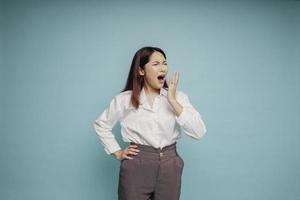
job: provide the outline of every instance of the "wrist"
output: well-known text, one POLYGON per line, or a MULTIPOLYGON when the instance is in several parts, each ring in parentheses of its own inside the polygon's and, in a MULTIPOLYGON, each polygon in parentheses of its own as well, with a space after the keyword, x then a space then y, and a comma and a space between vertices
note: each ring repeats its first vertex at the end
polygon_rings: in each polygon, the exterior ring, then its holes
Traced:
POLYGON ((171 98, 173 99, 169 99, 170 104, 171 103, 173 103, 177 102, 176 98, 171 98))
POLYGON ((177 100, 175 99, 171 99, 170 98, 169 103, 173 106, 177 104, 177 100))
POLYGON ((122 154, 122 150, 119 150, 113 153, 113 154, 116 159, 120 160, 122 154))

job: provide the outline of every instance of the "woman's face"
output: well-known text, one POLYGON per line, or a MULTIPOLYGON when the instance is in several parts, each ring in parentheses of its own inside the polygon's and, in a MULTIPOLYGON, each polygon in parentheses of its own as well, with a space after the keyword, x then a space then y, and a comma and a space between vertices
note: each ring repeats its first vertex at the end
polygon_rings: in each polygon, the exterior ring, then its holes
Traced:
POLYGON ((151 55, 149 59, 149 61, 145 66, 143 71, 140 67, 140 75, 143 75, 144 77, 144 85, 149 86, 154 89, 159 89, 163 87, 165 81, 166 81, 168 69, 167 63, 165 57, 160 52, 154 51, 151 55))

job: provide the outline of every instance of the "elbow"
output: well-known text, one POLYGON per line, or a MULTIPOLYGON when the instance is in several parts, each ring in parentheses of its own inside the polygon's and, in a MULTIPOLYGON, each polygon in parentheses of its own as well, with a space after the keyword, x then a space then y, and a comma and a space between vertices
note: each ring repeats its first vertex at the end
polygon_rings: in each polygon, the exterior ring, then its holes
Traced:
POLYGON ((97 123, 95 120, 93 124, 92 123, 92 127, 96 132, 97 130, 97 126, 98 128, 97 123))
POLYGON ((100 126, 99 125, 98 121, 96 120, 95 119, 92 125, 93 128, 96 132, 100 126))
POLYGON ((199 112, 196 112, 196 113, 191 121, 193 121, 193 126, 194 124, 193 128, 196 140, 197 139, 201 139, 206 134, 207 130, 206 126, 202 118, 202 117, 199 112))
POLYGON ((206 134, 207 130, 206 126, 202 119, 201 118, 200 116, 200 120, 199 127, 197 133, 197 139, 200 139, 206 134))
POLYGON ((112 132, 112 127, 103 122, 104 121, 99 120, 95 120, 93 124, 93 128, 94 128, 96 134, 100 136, 100 135, 102 136, 107 134, 108 133, 112 132))
POLYGON ((202 137, 206 134, 207 130, 205 125, 203 123, 202 126, 197 129, 197 131, 195 131, 195 138, 197 139, 199 139, 204 138, 202 137))
POLYGON ((197 118, 197 119, 193 121, 194 120, 186 121, 188 122, 184 124, 183 127, 184 130, 187 134, 195 139, 200 139, 205 135, 207 131, 206 127, 204 123, 201 119, 202 118, 197 118))
POLYGON ((195 138, 198 139, 202 139, 204 135, 205 135, 207 131, 205 130, 200 131, 195 133, 196 134, 195 138))
POLYGON ((102 126, 100 121, 95 120, 93 124, 92 125, 94 130, 97 135, 101 135, 106 131, 103 126, 102 126))
POLYGON ((99 124, 98 126, 97 121, 94 121, 93 125, 92 123, 92 128, 94 129, 94 133, 98 135, 99 135, 99 124))

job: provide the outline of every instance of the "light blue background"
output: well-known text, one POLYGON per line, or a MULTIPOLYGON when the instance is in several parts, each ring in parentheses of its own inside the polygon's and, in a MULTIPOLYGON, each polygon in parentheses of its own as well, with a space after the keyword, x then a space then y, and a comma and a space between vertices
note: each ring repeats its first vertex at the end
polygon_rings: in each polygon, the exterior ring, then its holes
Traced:
MULTIPOLYGON (((73 200, 94 199, 117 200, 117 190, 119 163, 114 157, 106 155, 93 129, 93 121, 108 106, 110 99, 124 87, 132 58, 137 49, 147 45, 160 47, 166 52, 169 65, 169 76, 178 70, 180 74, 178 89, 186 92, 195 108, 200 112, 207 126, 208 132, 201 140, 195 140, 184 134, 178 144, 178 150, 185 162, 183 175, 181 200, 284 200, 300 200, 300 139, 299 135, 300 83, 299 55, 300 51, 300 1, 150 1, 25 1, 8 1, 1 1, 1 83, 0 200, 26 200, 73 200)), ((120 137, 119 123, 113 130, 121 146, 125 147, 120 137)))

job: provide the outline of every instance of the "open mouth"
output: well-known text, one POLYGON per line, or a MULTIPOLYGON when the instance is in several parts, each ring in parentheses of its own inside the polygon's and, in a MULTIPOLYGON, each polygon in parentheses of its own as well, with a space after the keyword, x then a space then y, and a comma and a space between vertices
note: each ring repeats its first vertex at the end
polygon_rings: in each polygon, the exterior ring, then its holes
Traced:
POLYGON ((156 78, 158 78, 158 80, 163 81, 165 79, 165 75, 160 75, 156 78))

